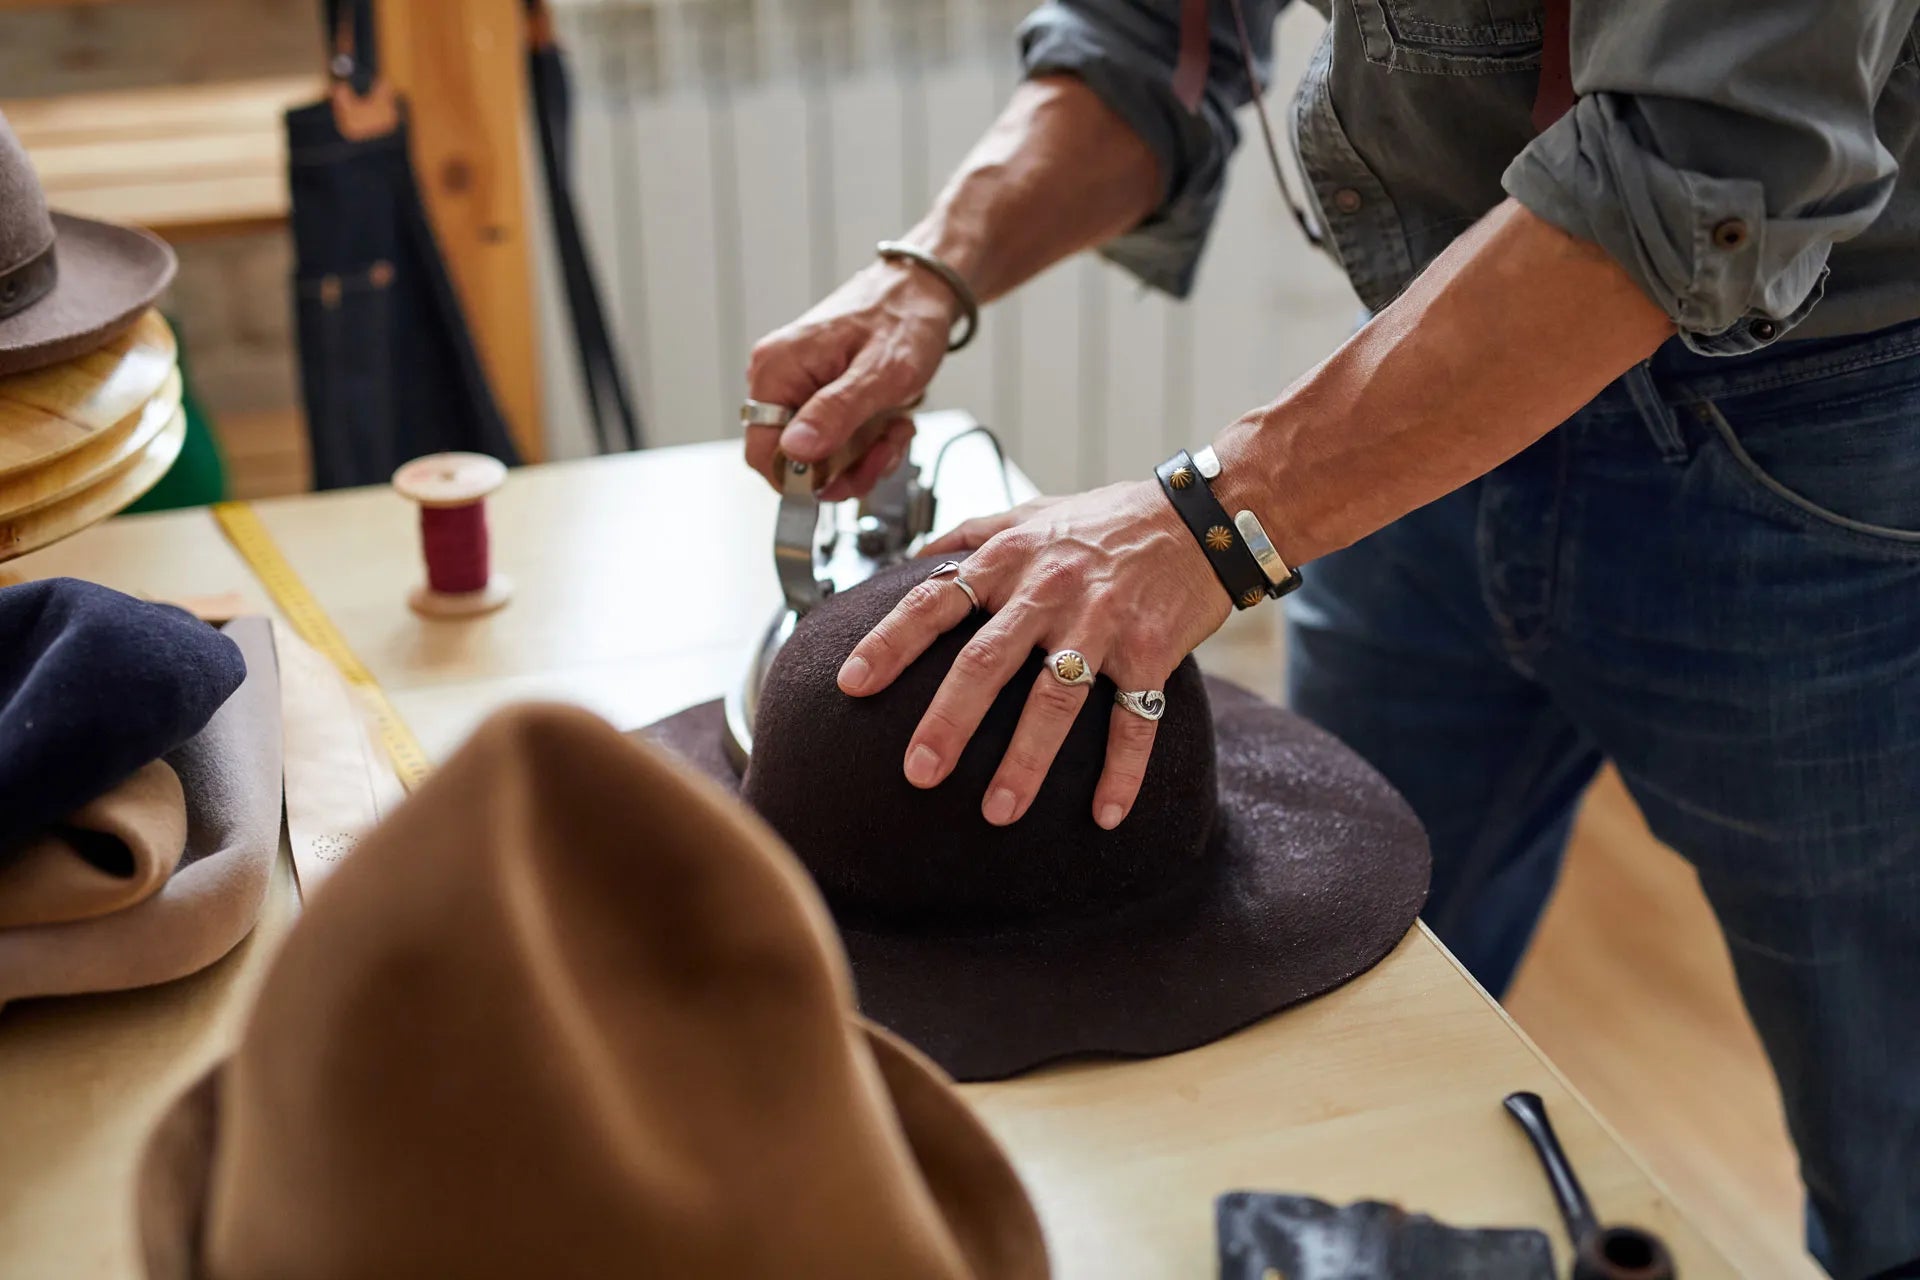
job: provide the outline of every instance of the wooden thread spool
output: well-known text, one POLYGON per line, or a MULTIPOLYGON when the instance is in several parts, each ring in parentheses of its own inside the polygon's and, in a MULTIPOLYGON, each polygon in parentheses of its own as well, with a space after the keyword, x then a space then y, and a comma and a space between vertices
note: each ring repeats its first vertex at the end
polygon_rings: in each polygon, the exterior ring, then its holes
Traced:
POLYGON ((507 468, 497 459, 477 453, 447 452, 417 458, 400 467, 391 481, 396 492, 420 506, 422 550, 428 581, 414 588, 407 601, 416 612, 429 617, 462 617, 486 613, 504 606, 512 596, 510 579, 492 570, 484 499, 503 484, 507 468))

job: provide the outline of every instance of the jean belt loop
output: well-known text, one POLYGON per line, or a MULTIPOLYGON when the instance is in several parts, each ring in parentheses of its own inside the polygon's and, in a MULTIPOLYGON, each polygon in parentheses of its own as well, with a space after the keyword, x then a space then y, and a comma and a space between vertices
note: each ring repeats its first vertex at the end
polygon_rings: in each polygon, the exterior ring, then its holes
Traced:
POLYGON ((1687 448, 1677 414, 1662 395, 1651 370, 1650 362, 1643 361, 1630 368, 1620 379, 1646 425, 1663 461, 1676 464, 1687 460, 1687 448))

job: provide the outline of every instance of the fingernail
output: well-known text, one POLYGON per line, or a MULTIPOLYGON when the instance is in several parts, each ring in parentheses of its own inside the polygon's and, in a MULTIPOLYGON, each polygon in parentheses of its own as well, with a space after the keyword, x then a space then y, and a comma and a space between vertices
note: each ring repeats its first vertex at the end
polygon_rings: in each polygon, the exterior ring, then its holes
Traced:
POLYGON ((996 826, 1004 826, 1013 820, 1016 801, 1014 794, 1008 787, 998 787, 989 793, 984 805, 984 816, 989 823, 996 826))
POLYGON ((839 687, 846 693, 857 695, 863 691, 871 675, 870 663, 863 657, 854 654, 846 660, 839 671, 837 679, 839 687))
POLYGON ((781 437, 781 448, 791 455, 812 455, 818 452, 822 443, 822 438, 819 432, 808 423, 793 423, 784 430, 781 437))
POLYGON ((929 786, 934 782, 940 765, 939 756, 929 747, 923 744, 916 744, 909 753, 905 767, 905 772, 909 781, 918 786, 929 786))
POLYGON ((1113 830, 1118 826, 1125 816, 1125 809, 1117 803, 1109 803, 1100 808, 1096 818, 1098 825, 1104 830, 1113 830))

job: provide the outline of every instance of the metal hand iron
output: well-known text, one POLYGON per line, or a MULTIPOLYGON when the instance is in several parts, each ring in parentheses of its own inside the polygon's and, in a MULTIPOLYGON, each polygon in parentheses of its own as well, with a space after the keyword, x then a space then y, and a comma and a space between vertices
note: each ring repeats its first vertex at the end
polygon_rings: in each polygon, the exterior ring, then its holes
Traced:
POLYGON ((866 425, 833 461, 818 467, 781 458, 783 486, 774 532, 774 560, 784 599, 750 661, 742 681, 725 697, 725 747, 735 770, 744 770, 751 748, 754 716, 764 678, 799 618, 837 590, 848 589, 884 567, 907 558, 915 540, 932 530, 935 502, 931 488, 921 483, 921 469, 909 459, 881 479, 859 503, 851 527, 842 526, 846 503, 821 503, 817 492, 850 461, 858 459, 896 414, 888 414, 866 425))

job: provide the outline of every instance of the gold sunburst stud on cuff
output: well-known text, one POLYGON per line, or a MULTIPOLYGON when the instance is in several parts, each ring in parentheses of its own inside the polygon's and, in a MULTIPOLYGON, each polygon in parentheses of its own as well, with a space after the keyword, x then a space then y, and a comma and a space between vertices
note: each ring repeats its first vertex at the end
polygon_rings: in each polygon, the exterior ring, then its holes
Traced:
POLYGON ((1248 588, 1239 598, 1238 602, 1241 608, 1251 608, 1257 605, 1266 598, 1266 592, 1259 588, 1248 588))
POLYGON ((1225 526, 1215 525, 1208 529, 1205 536, 1205 545, 1210 549, 1217 552, 1222 552, 1231 548, 1233 540, 1232 535, 1225 526))
POLYGON ((1183 490, 1187 488, 1193 483, 1194 475, 1192 469, 1186 466, 1180 466, 1172 471, 1168 477, 1168 482, 1175 490, 1183 490))

